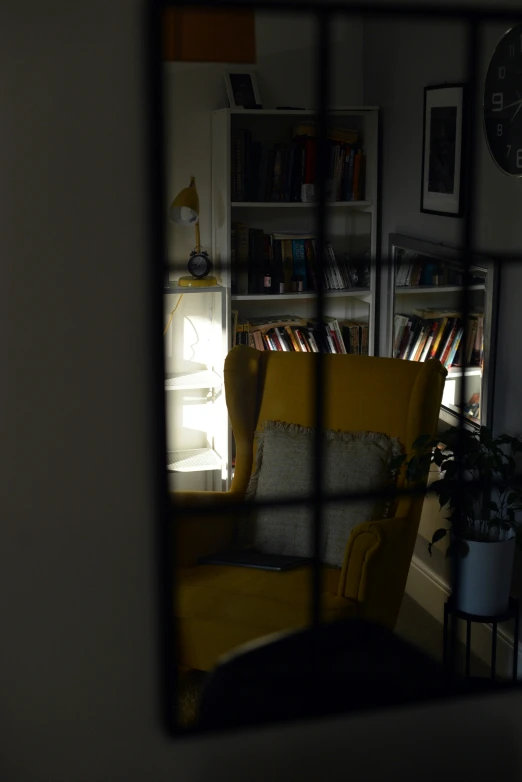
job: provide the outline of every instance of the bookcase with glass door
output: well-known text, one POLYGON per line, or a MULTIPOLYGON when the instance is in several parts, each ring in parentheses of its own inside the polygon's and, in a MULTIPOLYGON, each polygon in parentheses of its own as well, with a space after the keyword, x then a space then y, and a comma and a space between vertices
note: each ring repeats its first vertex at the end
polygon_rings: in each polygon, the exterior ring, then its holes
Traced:
POLYGON ((469 264, 466 278, 462 252, 457 249, 397 234, 391 234, 389 238, 389 258, 391 262, 388 343, 388 355, 405 360, 424 361, 433 357, 438 358, 448 371, 440 414, 441 426, 457 424, 462 417, 467 427, 492 426, 494 371, 498 285, 498 269, 495 262, 475 255, 469 264))
POLYGON ((213 112, 212 131, 212 166, 213 260, 221 282, 230 292, 230 313, 228 327, 228 347, 246 343, 258 349, 374 353, 376 297, 378 134, 378 109, 374 107, 348 107, 330 110, 328 119, 329 169, 325 257, 316 258, 316 237, 315 162, 317 139, 316 117, 313 111, 224 109, 213 112), (323 277, 325 324, 314 324, 318 274, 323 277))

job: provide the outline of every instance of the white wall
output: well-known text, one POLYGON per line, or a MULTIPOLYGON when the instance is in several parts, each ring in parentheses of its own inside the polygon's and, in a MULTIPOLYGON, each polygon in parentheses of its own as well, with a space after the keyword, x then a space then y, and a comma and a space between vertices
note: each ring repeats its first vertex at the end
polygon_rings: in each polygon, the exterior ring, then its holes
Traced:
MULTIPOLYGON (((211 113, 214 109, 228 107, 223 71, 234 68, 238 65, 193 63, 170 63, 165 67, 166 121, 168 144, 167 184, 170 200, 188 183, 191 175, 195 175, 200 202, 201 218, 201 241, 206 250, 211 250, 211 113)), ((264 108, 275 108, 282 105, 309 108, 313 107, 316 99, 314 77, 316 62, 316 41, 313 17, 307 14, 294 15, 258 13, 256 17, 256 35, 257 63, 248 69, 257 71, 261 98, 264 108)), ((332 105, 360 105, 362 96, 362 21, 336 18, 332 26, 332 40, 331 61, 335 77, 331 95, 332 105)), ((168 225, 169 260, 183 263, 195 245, 193 231, 178 226, 168 225)))
MULTIPOLYGON (((383 187, 382 220, 383 251, 388 251, 388 233, 397 232, 436 242, 458 245, 462 242, 462 220, 420 213, 420 191, 422 144, 423 90, 425 86, 447 82, 461 82, 466 79, 465 30, 461 24, 427 21, 402 22, 366 22, 364 32, 364 102, 379 104, 382 110, 383 145, 382 166, 383 187)), ((476 248, 484 252, 522 252, 522 180, 504 175, 490 157, 483 134, 480 107, 482 88, 477 96, 479 132, 479 152, 477 161, 477 217, 476 248)), ((522 410, 518 401, 522 387, 522 367, 513 339, 522 326, 521 297, 522 263, 505 265, 502 269, 495 393, 494 426, 497 431, 522 433, 522 410)), ((479 85, 483 84, 490 57, 496 42, 509 25, 486 25, 481 36, 481 53, 479 65, 479 85)))
MULTIPOLYGON (((382 112, 383 146, 382 161, 382 252, 388 252, 388 234, 396 232, 436 242, 458 245, 462 243, 463 220, 420 213, 423 104, 423 91, 425 86, 447 82, 462 82, 466 80, 466 32, 462 24, 415 20, 407 22, 366 21, 364 29, 364 101, 380 105, 382 112)), ((484 252, 522 253, 522 180, 504 175, 491 159, 482 130, 481 101, 483 85, 490 57, 499 38, 510 25, 490 25, 483 27, 480 38, 479 93, 476 97, 479 144, 477 160, 476 223, 476 248, 484 252)), ((501 276, 493 429, 499 432, 522 434, 522 409, 520 402, 522 387, 522 369, 516 337, 522 328, 522 256, 520 262, 503 264, 501 276)), ((419 533, 430 540, 434 529, 446 525, 445 513, 440 512, 436 497, 425 500, 419 533)), ((517 558, 514 579, 514 591, 520 593, 522 586, 522 562, 517 558)), ((439 546, 444 549, 447 544, 444 540, 439 546)))
POLYGON ((425 780, 446 778, 449 757, 457 755, 455 773, 481 781, 512 774, 518 755, 516 700, 504 697, 468 706, 457 704, 341 720, 175 744, 165 737, 159 723, 156 571, 153 553, 157 519, 154 457, 163 447, 153 428, 154 387, 162 380, 151 373, 150 352, 155 339, 149 301, 151 263, 145 132, 143 10, 139 0, 93 0, 89 3, 27 1, 2 5, 0 31, 2 118, 0 125, 0 255, 3 273, 0 289, 1 381, 0 612, 0 777, 7 782, 166 782, 223 778, 231 780, 309 780, 346 773, 346 767, 362 778, 381 778, 392 769, 400 779, 417 778, 421 762, 425 780))

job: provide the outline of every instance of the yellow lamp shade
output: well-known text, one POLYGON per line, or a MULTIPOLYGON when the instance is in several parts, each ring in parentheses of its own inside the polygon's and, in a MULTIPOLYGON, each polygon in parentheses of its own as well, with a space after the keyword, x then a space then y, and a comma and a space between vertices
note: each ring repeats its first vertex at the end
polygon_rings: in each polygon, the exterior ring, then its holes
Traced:
POLYGON ((195 178, 191 177, 189 186, 181 190, 172 203, 169 212, 169 220, 174 223, 181 225, 189 226, 198 222, 199 216, 199 197, 196 189, 195 178))

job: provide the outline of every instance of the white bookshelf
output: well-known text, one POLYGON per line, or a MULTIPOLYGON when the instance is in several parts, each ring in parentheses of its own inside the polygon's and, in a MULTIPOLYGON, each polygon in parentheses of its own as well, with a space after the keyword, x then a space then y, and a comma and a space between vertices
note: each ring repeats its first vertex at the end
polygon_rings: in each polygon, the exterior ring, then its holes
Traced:
MULTIPOLYGON (((221 109, 213 112, 212 123, 212 257, 219 282, 229 293, 229 310, 237 310, 240 319, 291 315, 312 319, 316 313, 316 294, 312 291, 276 294, 249 294, 243 290, 231 291, 232 225, 241 222, 251 228, 261 228, 267 234, 283 232, 316 233, 317 204, 312 202, 256 201, 232 201, 232 132, 237 129, 250 130, 253 139, 269 145, 291 140, 293 128, 297 125, 310 123, 316 116, 314 111, 221 109)), ((338 256, 360 257, 367 253, 369 260, 369 283, 366 287, 326 291, 324 297, 324 315, 367 324, 369 328, 369 353, 374 354, 375 337, 378 176, 378 131, 379 113, 377 107, 354 106, 331 109, 329 117, 330 125, 337 128, 358 130, 365 153, 365 188, 360 201, 327 201, 327 237, 338 256)), ((228 333, 228 347, 232 347, 232 334, 228 333)), ((226 325, 230 332, 230 316, 226 325)), ((229 431, 229 450, 232 442, 229 431)))
POLYGON ((211 448, 201 448, 199 449, 185 449, 167 452, 167 469, 171 472, 179 472, 183 473, 192 472, 220 471, 222 467, 222 460, 219 454, 211 448))
POLYGON ((165 391, 192 390, 209 388, 218 388, 222 386, 223 382, 222 376, 211 370, 198 370, 191 372, 176 372, 167 374, 165 380, 165 391))
POLYGON ((172 286, 164 291, 164 322, 166 327, 175 308, 171 323, 164 336, 167 443, 166 466, 170 490, 222 490, 228 486, 229 470, 229 436, 223 384, 224 362, 228 348, 227 321, 229 292, 222 286, 188 288, 172 286))
MULTIPOLYGON (((463 396, 467 402, 473 397, 480 399, 480 414, 477 419, 466 415, 464 419, 468 426, 491 425, 493 404, 495 342, 496 328, 498 287, 497 282, 498 271, 495 264, 487 258, 474 256, 469 269, 474 278, 473 283, 467 286, 468 313, 482 313, 484 318, 483 366, 449 366, 446 379, 440 415, 442 425, 455 425, 459 420, 460 404, 463 396)), ((393 355, 394 333, 394 314, 414 315, 416 310, 433 309, 462 312, 463 286, 454 284, 436 285, 396 285, 397 274, 401 259, 414 258, 426 264, 434 264, 460 275, 462 270, 462 255, 458 249, 435 244, 418 239, 395 234, 391 234, 389 239, 390 281, 389 314, 386 349, 389 356, 393 355)))
MULTIPOLYGON (((269 144, 290 140, 294 126, 312 121, 316 114, 310 110, 295 111, 224 109, 213 112, 212 133, 212 187, 213 239, 212 254, 221 284, 230 290, 231 233, 233 223, 243 223, 252 228, 261 228, 267 233, 290 231, 315 233, 317 204, 306 202, 232 201, 231 173, 232 169, 231 152, 232 132, 236 129, 250 130, 253 139, 269 144)), ((327 201, 327 237, 338 255, 360 256, 367 252, 370 259, 369 287, 326 291, 324 299, 325 315, 369 324, 369 352, 373 355, 375 340, 375 301, 376 281, 375 262, 377 245, 378 108, 357 106, 331 109, 329 116, 330 124, 338 128, 357 129, 362 137, 366 159, 364 201, 327 201)), ((237 310, 240 318, 271 316, 279 314, 313 318, 316 295, 313 291, 268 295, 239 292, 231 294, 231 308, 237 310)))
MULTIPOLYGON (((253 202, 235 201, 230 204, 233 209, 275 209, 317 209, 317 203, 311 202, 253 202)), ((360 201, 337 201, 327 202, 327 208, 338 209, 367 210, 373 207, 373 203, 370 201, 358 200, 360 201)))

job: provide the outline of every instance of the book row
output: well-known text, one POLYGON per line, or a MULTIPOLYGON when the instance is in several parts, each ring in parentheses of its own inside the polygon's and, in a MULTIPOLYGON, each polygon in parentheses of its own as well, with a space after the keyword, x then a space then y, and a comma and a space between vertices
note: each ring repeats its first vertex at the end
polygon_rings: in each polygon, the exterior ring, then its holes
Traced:
POLYGON ((340 259, 335 253, 330 242, 325 245, 323 259, 317 257, 315 235, 303 233, 278 233, 266 234, 262 229, 252 228, 240 223, 232 225, 231 238, 231 289, 233 294, 276 294, 294 292, 316 291, 321 283, 324 290, 344 290, 369 286, 369 271, 361 261, 351 261, 347 253, 340 259))
POLYGON ((395 283, 397 287, 413 287, 430 285, 437 286, 461 286, 467 278, 467 285, 485 284, 484 276, 471 272, 466 279, 461 267, 453 264, 442 263, 435 259, 415 253, 405 253, 397 266, 396 278, 395 283))
POLYGON ((415 361, 425 361, 431 358, 437 358, 446 369, 452 366, 467 367, 483 367, 483 341, 484 317, 482 313, 469 313, 466 324, 461 312, 428 308, 423 310, 414 310, 412 314, 396 314, 394 318, 394 334, 393 357, 415 361), (466 331, 466 341, 462 340, 466 331))
POLYGON ((261 350, 307 352, 320 352, 338 354, 353 354, 368 355, 368 325, 349 321, 339 321, 335 318, 325 317, 321 323, 314 319, 309 320, 293 316, 285 316, 244 320, 239 319, 237 311, 233 311, 233 344, 249 346, 261 350))
MULTIPOLYGON (((232 201, 263 202, 312 202, 316 200, 315 185, 316 181, 317 137, 307 134, 307 128, 295 128, 293 140, 270 144, 253 140, 249 130, 233 130, 231 136, 232 147, 231 154, 232 169, 231 175, 232 201)), ((332 201, 356 201, 364 199, 365 156, 356 131, 345 133, 350 141, 340 141, 333 138, 328 140, 328 171, 326 187, 326 198, 332 201)))

